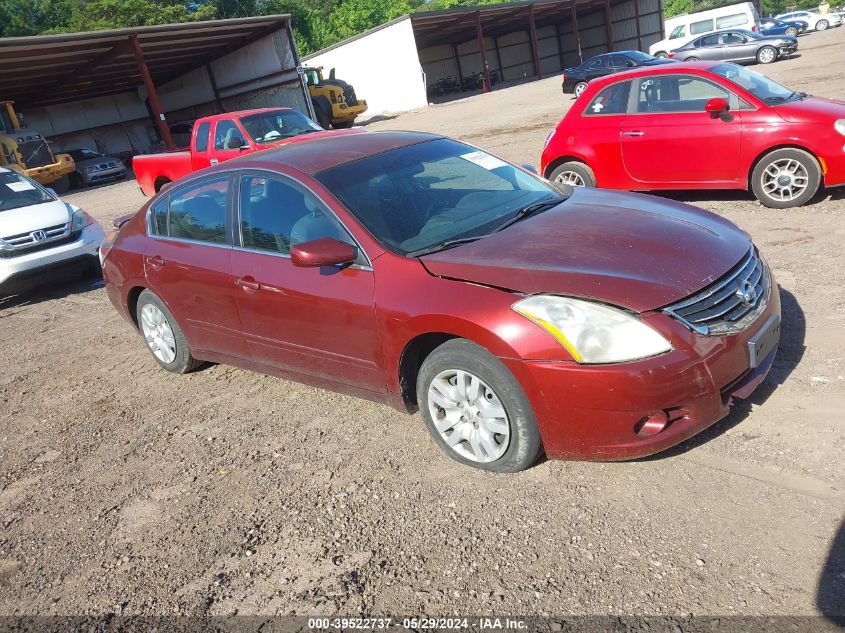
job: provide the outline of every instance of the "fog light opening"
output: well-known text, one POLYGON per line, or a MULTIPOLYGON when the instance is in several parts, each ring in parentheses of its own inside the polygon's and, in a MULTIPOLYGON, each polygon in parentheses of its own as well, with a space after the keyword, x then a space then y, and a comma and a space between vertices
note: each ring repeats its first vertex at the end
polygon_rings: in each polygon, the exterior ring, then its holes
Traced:
POLYGON ((669 414, 665 411, 658 411, 642 418, 636 422, 633 429, 635 434, 640 437, 652 437, 663 431, 668 426, 669 420, 669 414))

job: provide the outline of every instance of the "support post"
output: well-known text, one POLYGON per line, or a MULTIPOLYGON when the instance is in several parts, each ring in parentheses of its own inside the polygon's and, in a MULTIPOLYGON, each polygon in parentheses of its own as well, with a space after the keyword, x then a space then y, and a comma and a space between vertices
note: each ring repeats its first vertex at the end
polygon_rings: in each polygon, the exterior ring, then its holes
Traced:
POLYGON ((157 94, 156 88, 144 59, 142 50, 137 35, 129 35, 132 46, 134 56, 146 90, 151 109, 158 125, 159 131, 167 149, 172 150, 176 149, 157 94))
POLYGON ((637 42, 638 50, 642 51, 643 47, 642 42, 640 21, 639 4, 639 0, 633 0, 634 11, 635 15, 636 27, 637 42))
POLYGON ((529 17, 530 37, 533 61, 534 64, 535 74, 538 79, 542 79, 542 75, 539 57, 538 45, 534 13, 534 5, 533 3, 529 5, 529 17))
POLYGON ((555 23, 555 32, 560 65, 561 70, 565 67, 564 56, 560 31, 560 23, 555 23))
POLYGON ((205 67, 212 89, 215 100, 215 104, 219 113, 225 112, 225 109, 223 105, 222 100, 220 96, 218 87, 212 70, 210 64, 206 64, 205 67))
POLYGON ((496 56, 499 72, 499 81, 504 81, 504 69, 500 52, 500 48, 498 42, 498 37, 494 37, 494 44, 496 56))
POLYGON ((457 48, 457 46, 453 44, 452 47, 453 49, 454 59, 456 63, 458 75, 457 79, 459 86, 462 82, 463 78, 463 72, 459 54, 457 48))
POLYGON ((484 77, 483 91, 488 93, 491 89, 491 84, 483 33, 480 17, 480 11, 475 11, 475 24, 477 41, 481 58, 482 70, 484 77))
POLYGON ((608 52, 613 52, 614 46, 612 31, 612 22, 610 4, 610 0, 605 0, 604 7, 605 18, 606 24, 607 48, 608 52))
POLYGON ((578 24, 575 0, 572 0, 571 5, 571 18, 572 28, 576 43, 576 47, 579 63, 583 62, 583 57, 578 24))

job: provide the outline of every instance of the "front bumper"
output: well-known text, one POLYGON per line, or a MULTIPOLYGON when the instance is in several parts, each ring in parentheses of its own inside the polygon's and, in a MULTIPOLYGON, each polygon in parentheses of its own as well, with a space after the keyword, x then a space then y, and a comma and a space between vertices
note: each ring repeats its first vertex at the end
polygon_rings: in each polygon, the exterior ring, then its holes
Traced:
POLYGON ((746 398, 762 382, 772 365, 777 349, 773 350, 755 369, 750 368, 748 342, 774 314, 780 315, 779 295, 775 284, 767 306, 749 327, 741 332, 724 336, 702 336, 689 331, 667 314, 657 313, 642 317, 665 334, 669 333, 674 350, 666 354, 641 361, 608 365, 579 365, 573 362, 502 360, 522 385, 535 413, 546 453, 551 459, 620 460, 648 456, 678 444, 702 431, 727 415, 734 398, 746 398), (643 422, 656 415, 664 416, 665 426, 653 435, 642 434, 643 422))
POLYGON ((84 228, 79 236, 75 241, 14 257, 6 257, 0 258, 0 285, 5 293, 12 285, 16 285, 20 282, 29 282, 40 279, 46 274, 54 272, 79 262, 88 262, 88 257, 92 257, 98 262, 98 249, 104 237, 103 228, 95 222, 84 228))
POLYGON ((88 186, 105 182, 124 179, 126 176, 127 172, 125 167, 121 166, 116 168, 89 173, 79 172, 85 185, 88 186))

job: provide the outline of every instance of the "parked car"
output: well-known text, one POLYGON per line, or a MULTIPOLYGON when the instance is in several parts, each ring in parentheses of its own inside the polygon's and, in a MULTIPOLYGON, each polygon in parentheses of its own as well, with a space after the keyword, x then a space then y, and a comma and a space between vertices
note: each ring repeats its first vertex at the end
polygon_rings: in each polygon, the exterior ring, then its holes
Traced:
POLYGON ((741 3, 678 16, 665 20, 663 33, 668 34, 666 38, 649 46, 649 53, 658 57, 668 57, 670 52, 679 48, 696 37, 717 31, 732 28, 740 28, 754 31, 758 29, 760 19, 756 8, 752 2, 741 3))
POLYGON ((639 51, 621 51, 612 53, 601 54, 593 57, 574 67, 564 69, 562 88, 564 94, 574 94, 576 98, 581 94, 591 79, 642 66, 660 65, 670 60, 657 58, 639 51))
POLYGON ((786 21, 773 18, 766 18, 761 21, 759 34, 768 36, 779 35, 784 35, 793 37, 797 37, 799 33, 803 33, 807 31, 809 27, 808 22, 800 20, 794 20, 786 21))
POLYGON ((730 30, 713 33, 696 39, 669 54, 672 58, 679 61, 694 61, 698 60, 713 61, 717 60, 739 62, 756 62, 764 64, 772 63, 784 57, 788 57, 797 51, 798 43, 796 37, 782 36, 765 36, 742 30, 730 30))
POLYGON ((561 187, 466 144, 428 133, 379 132, 314 140, 236 160, 183 180, 155 197, 102 244, 106 291, 115 308, 137 329, 156 362, 167 371, 184 374, 205 361, 223 362, 388 403, 406 412, 419 408, 435 442, 460 463, 496 471, 516 471, 530 466, 541 453, 564 459, 620 459, 656 453, 697 433, 727 414, 732 398, 746 398, 763 379, 773 362, 779 338, 779 294, 771 273, 746 232, 721 217, 685 204, 638 195, 561 187))
POLYGON ((788 21, 795 20, 801 20, 807 22, 809 30, 822 31, 830 27, 837 27, 842 25, 842 19, 839 15, 834 13, 824 14, 801 10, 782 14, 775 16, 776 19, 788 21))
POLYGON ((632 190, 751 189, 763 205, 776 208, 799 206, 810 200, 820 186, 832 187, 845 184, 845 102, 813 97, 790 89, 747 68, 730 63, 682 62, 661 67, 637 69, 593 81, 546 140, 540 173, 554 181, 576 185, 632 190))
POLYGON ((74 205, 64 202, 51 190, 18 172, 0 168, 0 296, 13 294, 22 287, 44 279, 57 272, 75 269, 86 271, 99 270, 98 249, 104 236, 102 228, 91 216, 74 205))
POLYGON ((361 129, 327 132, 306 116, 291 108, 266 108, 215 115, 198 119, 194 125, 189 150, 140 155, 133 157, 133 167, 138 184, 145 195, 151 195, 170 183, 190 173, 248 153, 262 150, 275 145, 300 141, 324 135, 363 133, 361 129))
POLYGON ((76 188, 87 187, 106 182, 125 179, 127 171, 125 166, 119 158, 103 154, 92 149, 82 148, 68 151, 74 161, 76 169, 70 176, 71 186, 76 188))

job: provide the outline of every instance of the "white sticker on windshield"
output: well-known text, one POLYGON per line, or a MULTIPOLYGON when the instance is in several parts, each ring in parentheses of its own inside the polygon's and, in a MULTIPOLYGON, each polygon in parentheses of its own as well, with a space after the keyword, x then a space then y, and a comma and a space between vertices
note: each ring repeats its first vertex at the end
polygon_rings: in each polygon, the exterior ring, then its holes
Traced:
POLYGON ((507 166, 507 163, 493 156, 481 151, 476 151, 459 156, 463 159, 473 163, 487 170, 493 170, 502 167, 507 166))
POLYGON ((6 186, 14 192, 18 192, 30 190, 35 190, 35 187, 31 184, 25 181, 20 181, 18 182, 6 183, 6 186))

